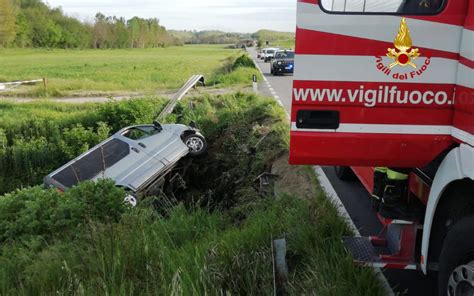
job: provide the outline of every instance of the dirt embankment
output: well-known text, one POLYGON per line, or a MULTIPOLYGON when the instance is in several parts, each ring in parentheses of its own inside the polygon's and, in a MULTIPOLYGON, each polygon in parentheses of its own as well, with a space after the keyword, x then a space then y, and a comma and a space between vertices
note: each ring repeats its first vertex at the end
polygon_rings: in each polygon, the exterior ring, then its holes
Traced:
POLYGON ((289 155, 285 154, 274 162, 272 168, 271 173, 279 176, 275 184, 275 191, 277 194, 282 193, 298 196, 310 198, 316 196, 316 185, 311 180, 307 172, 303 166, 293 166, 288 164, 289 155))

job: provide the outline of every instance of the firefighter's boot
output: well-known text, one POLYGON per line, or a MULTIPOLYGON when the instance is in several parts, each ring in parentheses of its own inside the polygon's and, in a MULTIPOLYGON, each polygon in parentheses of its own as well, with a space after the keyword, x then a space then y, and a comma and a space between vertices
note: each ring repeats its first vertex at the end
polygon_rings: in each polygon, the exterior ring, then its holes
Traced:
POLYGON ((374 182, 372 195, 371 206, 372 211, 377 212, 380 210, 380 206, 383 196, 386 185, 387 175, 387 168, 381 167, 376 167, 374 173, 374 182))
POLYGON ((388 169, 387 174, 386 184, 380 208, 380 215, 385 218, 390 219, 394 219, 411 220, 412 218, 408 208, 408 175, 401 173, 388 169))

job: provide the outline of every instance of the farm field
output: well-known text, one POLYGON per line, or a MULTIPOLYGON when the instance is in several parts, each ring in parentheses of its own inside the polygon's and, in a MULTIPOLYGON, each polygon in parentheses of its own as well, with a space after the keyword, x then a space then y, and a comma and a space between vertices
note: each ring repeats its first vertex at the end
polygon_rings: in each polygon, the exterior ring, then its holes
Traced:
POLYGON ((238 56, 243 54, 242 50, 226 49, 224 45, 190 45, 188 46, 159 48, 139 49, 84 50, 38 49, 0 49, 0 82, 35 79, 46 77, 48 81, 46 89, 42 85, 32 86, 26 86, 6 92, 0 92, 0 96, 37 97, 62 97, 124 95, 133 94, 147 95, 154 94, 158 91, 178 89, 192 74, 203 74, 210 86, 218 84, 220 88, 232 85, 250 85, 252 74, 258 74, 256 70, 246 69, 240 69, 230 75, 226 75, 229 67, 238 56))

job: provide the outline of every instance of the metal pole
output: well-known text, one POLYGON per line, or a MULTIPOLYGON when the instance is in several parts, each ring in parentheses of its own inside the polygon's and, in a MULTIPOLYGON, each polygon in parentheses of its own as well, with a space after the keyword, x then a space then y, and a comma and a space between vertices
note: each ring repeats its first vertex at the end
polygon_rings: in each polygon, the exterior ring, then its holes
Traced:
POLYGON ((345 0, 344 5, 344 12, 346 12, 346 10, 347 0, 345 0))
POLYGON ((366 12, 366 4, 367 0, 364 0, 363 12, 366 12))
POLYGON ((334 11, 334 6, 335 0, 332 0, 332 4, 331 11, 334 11))

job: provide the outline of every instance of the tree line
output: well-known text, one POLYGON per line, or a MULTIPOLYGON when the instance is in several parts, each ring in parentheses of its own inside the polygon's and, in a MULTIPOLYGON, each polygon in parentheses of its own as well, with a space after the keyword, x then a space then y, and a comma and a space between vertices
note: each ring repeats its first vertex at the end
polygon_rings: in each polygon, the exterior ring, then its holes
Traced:
POLYGON ((251 33, 231 33, 219 31, 198 31, 176 30, 170 30, 169 33, 176 38, 181 42, 185 44, 237 44, 240 40, 245 39, 251 39, 251 33))
POLYGON ((112 16, 106 16, 101 13, 97 13, 93 23, 86 23, 64 14, 61 8, 51 8, 40 0, 0 0, 0 47, 35 47, 58 48, 138 48, 161 47, 171 45, 179 45, 181 41, 167 32, 166 28, 160 25, 159 20, 155 18, 147 19, 136 17, 128 20, 112 16))

